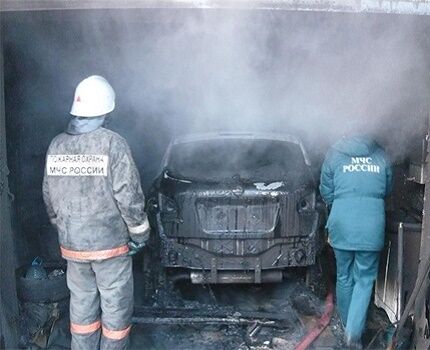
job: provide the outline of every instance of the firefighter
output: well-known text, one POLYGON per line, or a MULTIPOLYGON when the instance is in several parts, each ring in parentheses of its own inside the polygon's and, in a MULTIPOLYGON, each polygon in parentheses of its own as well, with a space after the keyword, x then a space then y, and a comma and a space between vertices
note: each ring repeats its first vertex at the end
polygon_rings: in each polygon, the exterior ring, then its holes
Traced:
POLYGON ((373 288, 377 275, 380 252, 384 245, 385 221, 385 197, 390 193, 392 185, 392 171, 384 150, 367 136, 351 134, 334 144, 329 151, 322 166, 320 189, 321 195, 326 203, 331 209, 327 224, 329 235, 329 242, 335 251, 337 274, 336 295, 338 312, 345 329, 346 344, 349 348, 362 349, 361 340, 373 288))
POLYGON ((47 152, 43 190, 43 196, 51 223, 57 228, 62 256, 67 260, 67 283, 70 290, 70 328, 72 336, 72 349, 88 350, 101 349, 126 349, 131 326, 131 318, 133 310, 133 283, 131 255, 142 249, 149 236, 150 228, 144 208, 144 197, 140 182, 140 178, 127 143, 121 136, 103 127, 106 116, 115 109, 115 93, 109 83, 101 76, 90 76, 77 85, 70 114, 73 116, 65 132, 58 135, 51 143, 47 152))

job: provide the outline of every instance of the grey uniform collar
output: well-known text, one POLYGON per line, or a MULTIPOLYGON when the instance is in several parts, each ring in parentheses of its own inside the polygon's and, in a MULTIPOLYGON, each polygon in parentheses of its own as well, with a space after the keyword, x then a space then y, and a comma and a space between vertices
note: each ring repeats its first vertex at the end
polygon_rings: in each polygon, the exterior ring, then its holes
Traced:
POLYGON ((67 133, 73 135, 78 135, 88 133, 95 130, 99 128, 104 124, 106 116, 102 116, 98 117, 90 118, 85 118, 73 117, 69 123, 66 130, 67 133))

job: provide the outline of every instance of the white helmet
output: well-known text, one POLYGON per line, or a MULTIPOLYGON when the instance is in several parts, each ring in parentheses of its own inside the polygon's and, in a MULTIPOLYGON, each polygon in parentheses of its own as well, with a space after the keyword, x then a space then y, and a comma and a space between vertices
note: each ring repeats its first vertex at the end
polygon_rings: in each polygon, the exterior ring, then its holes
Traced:
POLYGON ((107 80, 101 76, 93 75, 80 82, 76 88, 73 102, 70 114, 80 117, 88 117, 88 118, 101 116, 109 113, 113 111, 115 107, 115 92, 107 80))

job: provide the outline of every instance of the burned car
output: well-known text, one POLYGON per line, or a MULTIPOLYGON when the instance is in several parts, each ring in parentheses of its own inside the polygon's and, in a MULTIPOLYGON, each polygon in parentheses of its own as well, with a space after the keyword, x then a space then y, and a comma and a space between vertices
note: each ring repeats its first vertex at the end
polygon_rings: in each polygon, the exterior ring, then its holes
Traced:
POLYGON ((282 281, 284 269, 292 267, 305 267, 313 265, 322 246, 323 237, 321 228, 324 220, 324 211, 318 203, 316 186, 308 156, 301 142, 295 137, 282 135, 216 133, 218 134, 201 134, 177 138, 169 146, 163 161, 161 173, 154 183, 148 203, 152 224, 159 242, 161 264, 172 274, 188 279, 193 283, 262 283, 282 281))

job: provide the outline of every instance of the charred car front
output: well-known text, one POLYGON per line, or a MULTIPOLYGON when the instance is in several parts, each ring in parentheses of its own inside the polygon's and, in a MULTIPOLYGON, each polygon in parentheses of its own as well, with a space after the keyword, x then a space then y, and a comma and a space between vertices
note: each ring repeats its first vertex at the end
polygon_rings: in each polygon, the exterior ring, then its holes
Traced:
POLYGON ((170 145, 164 158, 161 174, 155 181, 149 201, 152 222, 157 231, 162 265, 171 272, 186 276, 194 283, 260 283, 281 281, 285 269, 291 267, 306 267, 314 264, 317 255, 322 246, 321 226, 324 220, 323 211, 317 203, 317 193, 308 156, 301 142, 293 136, 221 133, 217 134, 201 134, 175 139, 170 145))

